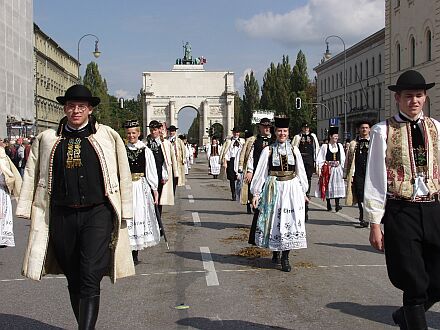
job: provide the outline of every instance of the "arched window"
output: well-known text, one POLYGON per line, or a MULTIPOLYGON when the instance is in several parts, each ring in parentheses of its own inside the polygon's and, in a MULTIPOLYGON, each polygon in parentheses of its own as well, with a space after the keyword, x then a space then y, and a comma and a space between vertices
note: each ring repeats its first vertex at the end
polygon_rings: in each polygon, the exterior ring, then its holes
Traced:
POLYGON ((414 67, 415 65, 416 47, 415 37, 414 39, 413 35, 410 40, 410 57, 411 67, 414 67))
POLYGON ((365 64, 365 74, 366 72, 365 76, 368 77, 369 75, 369 66, 368 59, 366 59, 365 64))
POLYGON ((359 78, 361 81, 363 77, 363 64, 364 63, 360 62, 359 78))
POLYGON ((431 61, 432 59, 432 37, 431 32, 428 28, 426 35, 426 47, 427 57, 427 61, 431 61))
POLYGON ((378 109, 381 109, 382 107, 382 85, 380 84, 378 84, 378 109))
POLYGON ((343 85, 342 71, 341 73, 340 71, 340 80, 339 78, 340 82, 340 87, 344 86, 343 85))
POLYGON ((372 72, 373 77, 375 74, 375 59, 373 56, 371 60, 372 72))
POLYGON ((381 54, 379 54, 378 59, 378 65, 379 67, 378 70, 379 68, 378 72, 381 73, 382 71, 382 58, 381 54))
POLYGON ((371 91, 372 97, 372 107, 374 110, 375 106, 375 87, 374 85, 371 91))
POLYGON ((335 83, 334 79, 334 75, 332 75, 332 90, 336 89, 335 88, 334 82, 335 83))
POLYGON ((352 67, 350 67, 349 71, 350 69, 349 82, 352 83, 352 67))
POLYGON ((355 75, 354 79, 355 77, 354 81, 356 82, 358 79, 358 74, 357 65, 355 65, 355 70, 354 77, 355 75))
POLYGON ((396 48, 396 59, 397 71, 400 71, 401 69, 401 60, 400 47, 400 43, 397 43, 396 48))

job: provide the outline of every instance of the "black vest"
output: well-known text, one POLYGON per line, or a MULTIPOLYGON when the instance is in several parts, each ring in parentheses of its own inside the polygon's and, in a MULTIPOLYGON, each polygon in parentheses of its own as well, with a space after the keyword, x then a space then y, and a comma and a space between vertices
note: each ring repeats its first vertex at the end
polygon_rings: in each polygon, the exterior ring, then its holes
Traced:
POLYGON ((210 156, 219 156, 219 148, 218 150, 219 146, 217 145, 211 145, 211 151, 210 156))
POLYGON ((95 150, 87 138, 92 132, 91 128, 89 123, 83 130, 70 132, 63 128, 62 133, 62 139, 56 148, 53 161, 53 179, 51 201, 54 205, 62 205, 66 206, 73 205, 82 205, 101 204, 107 200, 105 195, 104 182, 100 162, 95 150))
POLYGON ((258 135, 253 145, 253 161, 254 171, 256 168, 263 149, 267 146, 273 144, 274 140, 273 141, 273 137, 264 137, 260 135, 258 135))
POLYGON ((289 165, 288 162, 287 155, 280 155, 280 166, 274 166, 273 164, 272 153, 271 151, 269 158, 269 163, 268 165, 269 171, 295 171, 295 165, 289 165))
POLYGON ((145 155, 145 147, 139 149, 133 150, 129 149, 127 145, 126 148, 130 169, 131 173, 141 173, 145 174, 145 168, 146 164, 145 155))
POLYGON ((368 139, 364 139, 358 138, 356 142, 355 155, 355 176, 364 178, 366 173, 366 169, 369 147, 369 141, 368 139))
POLYGON ((314 161, 314 157, 315 149, 313 136, 309 133, 310 134, 301 134, 301 137, 300 142, 298 147, 301 153, 302 158, 304 163, 306 164, 312 163, 312 165, 314 161))
POLYGON ((340 163, 341 159, 340 146, 338 142, 337 146, 338 148, 337 152, 334 153, 330 151, 330 144, 328 144, 326 156, 326 161, 339 161, 340 163))

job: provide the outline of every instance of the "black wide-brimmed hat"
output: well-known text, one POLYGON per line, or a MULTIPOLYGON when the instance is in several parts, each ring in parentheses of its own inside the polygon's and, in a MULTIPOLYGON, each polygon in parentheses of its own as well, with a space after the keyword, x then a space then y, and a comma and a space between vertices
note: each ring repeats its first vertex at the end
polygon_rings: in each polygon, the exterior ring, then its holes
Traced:
POLYGON ((139 126, 139 121, 137 120, 128 120, 124 123, 123 127, 128 129, 129 128, 139 127, 140 125, 139 126))
POLYGON ((176 131, 179 129, 174 125, 172 125, 168 127, 168 131, 176 131))
POLYGON ((301 127, 307 128, 308 126, 309 128, 309 124, 307 122, 303 122, 301 127))
POLYGON ((162 125, 159 121, 155 120, 154 120, 150 121, 150 122, 148 126, 150 128, 161 128, 162 126, 162 125))
POLYGON ((275 121, 274 126, 277 128, 289 128, 290 118, 286 117, 275 117, 274 119, 275 121))
POLYGON ((339 127, 335 126, 330 126, 328 131, 328 135, 330 138, 330 136, 335 134, 339 134, 339 127))
POLYGON ((433 87, 436 83, 429 83, 427 84, 422 74, 414 70, 408 70, 401 74, 397 80, 396 84, 388 86, 388 89, 392 91, 397 92, 404 90, 427 90, 433 87))
POLYGON ((272 124, 269 118, 265 117, 263 118, 262 118, 258 124, 262 126, 271 127, 272 127, 272 124))
POLYGON ((92 107, 97 106, 100 102, 100 98, 98 97, 93 97, 91 92, 86 86, 77 84, 79 85, 74 85, 70 87, 66 90, 65 95, 63 96, 56 97, 57 101, 64 106, 67 101, 87 101, 92 107))
POLYGON ((240 132, 240 129, 237 127, 232 127, 234 128, 230 131, 235 132, 240 132))

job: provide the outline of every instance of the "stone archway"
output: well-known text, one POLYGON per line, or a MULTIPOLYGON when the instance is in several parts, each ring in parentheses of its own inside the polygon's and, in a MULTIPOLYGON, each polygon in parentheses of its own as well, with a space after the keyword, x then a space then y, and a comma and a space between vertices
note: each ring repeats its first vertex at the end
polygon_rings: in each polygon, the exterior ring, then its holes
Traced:
POLYGON ((201 143, 206 144, 209 140, 207 129, 213 124, 218 123, 223 126, 223 134, 225 137, 229 135, 233 127, 234 119, 234 73, 225 71, 223 72, 208 72, 204 70, 203 65, 174 65, 172 71, 156 72, 143 72, 143 87, 141 91, 143 103, 143 128, 145 132, 148 124, 152 120, 157 120, 161 122, 165 122, 167 126, 172 125, 177 126, 177 117, 178 111, 184 107, 191 107, 197 110, 200 115, 200 129, 201 143))

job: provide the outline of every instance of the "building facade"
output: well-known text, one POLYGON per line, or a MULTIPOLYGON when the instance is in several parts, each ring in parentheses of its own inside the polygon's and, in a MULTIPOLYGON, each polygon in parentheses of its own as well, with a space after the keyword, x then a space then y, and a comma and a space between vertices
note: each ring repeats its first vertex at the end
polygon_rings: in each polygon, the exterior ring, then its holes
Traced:
POLYGON ((35 101, 36 133, 40 132, 48 128, 56 128, 60 120, 64 115, 62 106, 56 101, 56 97, 64 94, 67 89, 74 84, 78 83, 78 61, 64 50, 49 36, 40 29, 38 25, 34 24, 34 47, 35 101))
POLYGON ((0 138, 11 137, 26 135, 28 131, 32 131, 34 122, 33 67, 32 55, 33 49, 33 32, 32 28, 33 20, 33 5, 32 0, 0 0, 0 39, 0 138))
MULTIPOLYGON (((413 69, 418 71, 423 74, 427 82, 434 82, 439 83, 440 73, 440 64, 439 60, 440 50, 440 39, 437 34, 440 30, 440 21, 437 16, 440 11, 440 0, 386 0, 385 5, 385 86, 394 84, 401 73, 409 69, 413 69)), ((429 90, 427 101, 425 104, 424 113, 436 118, 440 118, 440 108, 432 106, 440 103, 440 86, 436 85, 433 89, 429 90)), ((395 113, 397 110, 392 92, 387 89, 385 91, 385 110, 381 119, 388 117, 395 113)))
POLYGON ((384 113, 384 50, 385 28, 377 32, 354 45, 343 52, 331 57, 328 51, 319 65, 314 68, 317 75, 317 135, 320 140, 327 138, 329 126, 339 126, 340 141, 344 136, 344 128, 347 133, 347 138, 352 139, 356 137, 357 125, 360 120, 367 120, 374 124, 380 120, 380 112, 384 113), (345 63, 346 86, 344 98, 344 61, 345 63), (345 97, 347 102, 345 111, 344 104, 345 97), (347 126, 345 126, 345 116, 347 120, 347 126))

